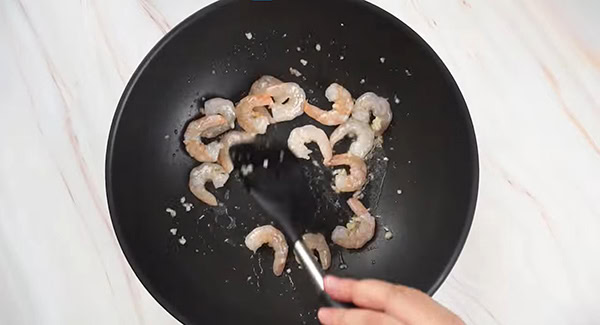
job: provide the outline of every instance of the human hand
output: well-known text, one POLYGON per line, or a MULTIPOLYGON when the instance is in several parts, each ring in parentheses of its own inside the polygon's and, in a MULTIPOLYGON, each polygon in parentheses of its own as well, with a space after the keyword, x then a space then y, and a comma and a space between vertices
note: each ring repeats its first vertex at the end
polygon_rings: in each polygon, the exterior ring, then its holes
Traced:
POLYGON ((365 325, 369 324, 386 325, 464 325, 463 321, 453 313, 436 302, 426 294, 418 290, 377 280, 363 280, 343 279, 331 276, 327 276, 324 281, 326 293, 330 295, 333 299, 342 302, 351 302, 358 307, 353 309, 319 308, 318 317, 322 325, 365 325))

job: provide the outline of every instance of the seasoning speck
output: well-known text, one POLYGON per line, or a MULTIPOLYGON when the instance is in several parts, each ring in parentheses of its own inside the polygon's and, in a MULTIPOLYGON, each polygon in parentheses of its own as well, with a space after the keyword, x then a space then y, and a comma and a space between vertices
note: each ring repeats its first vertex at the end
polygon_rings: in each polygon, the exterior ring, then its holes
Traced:
POLYGON ((345 57, 342 55, 340 55, 339 60, 344 60, 345 57))
POLYGON ((308 63, 308 61, 304 59, 301 59, 300 62, 303 66, 306 66, 308 63))
POLYGON ((302 50, 301 47, 297 47, 296 50, 299 52, 302 50))
POLYGON ((291 272, 291 268, 287 268, 286 271, 287 274, 290 274, 291 272))
POLYGON ((321 51, 321 46, 318 42, 315 46, 316 51, 321 51))
POLYGON ((176 235, 177 233, 177 228, 172 228, 171 227, 170 232, 172 235, 176 235))
POLYGON ((184 203, 182 204, 185 209, 186 212, 190 212, 193 208, 194 207, 192 203, 184 203))
POLYGON ((360 80, 360 84, 365 84, 366 80, 364 78, 360 80))
POLYGON ((282 38, 286 38, 287 37, 287 33, 284 33, 282 37, 282 38))
POLYGON ((402 194, 402 190, 400 189, 399 189, 396 191, 398 195, 401 195, 402 194))
POLYGON ((269 164, 269 160, 268 159, 264 159, 263 164, 263 168, 267 169, 269 164))
POLYGON ((291 74, 297 77, 301 77, 302 75, 302 73, 296 69, 295 69, 291 67, 289 68, 290 74, 291 74))
POLYGON ((213 75, 217 73, 215 72, 217 71, 213 70, 211 72, 213 75))
POLYGON ((407 75, 408 77, 412 76, 412 72, 411 74, 410 70, 406 69, 405 70, 406 77, 407 75))
POLYGON ((396 94, 394 96, 394 101, 397 105, 398 104, 400 103, 400 99, 398 98, 396 94))
POLYGON ((175 217, 176 215, 176 211, 171 208, 166 208, 165 210, 171 217, 175 217))
POLYGON ((182 196, 180 199, 180 203, 182 203, 182 204, 186 202, 186 200, 185 196, 182 196))
POLYGON ((251 164, 247 165, 245 165, 241 166, 240 170, 243 176, 247 176, 249 174, 253 172, 253 165, 251 164))
POLYGON ((389 158, 387 157, 383 157, 384 162, 385 161, 389 161, 389 158))
POLYGON ((170 138, 170 134, 169 136, 168 134, 164 136, 164 139, 169 139, 170 138))
POLYGON ((386 228, 386 231, 384 237, 387 240, 389 240, 393 238, 393 234, 390 230, 386 228))
POLYGON ((341 27, 344 27, 344 23, 342 21, 340 24, 341 27))
POLYGON ((385 57, 380 57, 380 61, 382 64, 385 63, 386 59, 385 57))
POLYGON ((250 32, 246 32, 248 33, 245 33, 246 38, 249 40, 251 40, 253 38, 253 34, 250 32))
POLYGON ((184 236, 181 236, 178 241, 180 241, 178 242, 182 245, 185 245, 187 241, 184 236))

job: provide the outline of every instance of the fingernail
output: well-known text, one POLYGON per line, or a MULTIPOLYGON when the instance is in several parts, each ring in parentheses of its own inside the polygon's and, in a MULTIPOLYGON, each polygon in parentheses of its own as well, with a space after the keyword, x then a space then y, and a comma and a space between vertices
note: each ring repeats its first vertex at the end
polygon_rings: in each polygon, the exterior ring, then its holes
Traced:
POLYGON ((333 308, 326 308, 324 307, 319 309, 318 314, 319 321, 323 324, 328 324, 332 323, 334 310, 333 308))
POLYGON ((327 275, 324 280, 325 286, 328 289, 334 290, 339 286, 341 279, 337 277, 331 275, 327 275))

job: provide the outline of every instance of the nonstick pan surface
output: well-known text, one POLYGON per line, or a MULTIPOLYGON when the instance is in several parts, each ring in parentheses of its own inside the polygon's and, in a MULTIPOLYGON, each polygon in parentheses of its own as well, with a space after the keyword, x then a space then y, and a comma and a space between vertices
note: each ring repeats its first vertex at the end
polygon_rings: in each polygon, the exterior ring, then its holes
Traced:
MULTIPOLYGON (((109 207, 117 237, 132 268, 151 294, 175 317, 187 324, 316 324, 317 299, 309 279, 290 256, 287 263, 292 273, 277 278, 271 273, 272 251, 263 247, 255 256, 243 246, 244 236, 256 226, 272 222, 244 191, 235 172, 223 189, 212 190, 225 205, 210 209, 192 196, 187 186, 190 170, 199 164, 187 155, 182 145, 182 134, 188 122, 198 116, 205 99, 217 96, 239 101, 255 79, 265 74, 301 84, 313 104, 330 108, 323 91, 332 81, 342 84, 356 97, 369 90, 389 99, 394 113, 392 125, 385 134, 383 148, 376 150, 368 166, 375 177, 368 185, 363 202, 379 219, 375 238, 361 250, 351 252, 332 245, 333 263, 329 273, 347 277, 371 277, 406 284, 432 294, 446 277, 460 253, 472 221, 478 185, 478 163, 475 137, 466 105, 450 73, 429 46, 409 28, 390 14, 366 2, 351 0, 277 0, 266 2, 243 0, 223 0, 202 9, 176 27, 154 47, 138 68, 124 91, 113 122, 107 150, 106 179, 109 207), (179 200, 183 196, 195 207, 187 213, 179 200), (289 67, 300 70, 302 77, 291 76, 289 67), (391 240, 384 239, 385 227, 394 234, 391 240), (178 213, 174 218, 164 211, 173 208, 178 213)), ((331 171, 307 161, 305 168, 313 177, 315 191, 320 191, 319 229, 328 238, 335 225, 345 223, 350 216, 344 197, 328 191, 331 171)), ((314 122, 305 115, 295 120, 269 127, 268 136, 285 141, 292 128, 314 122)), ((321 162, 317 149, 313 160, 321 162)), ((334 128, 323 127, 329 134, 334 128)))

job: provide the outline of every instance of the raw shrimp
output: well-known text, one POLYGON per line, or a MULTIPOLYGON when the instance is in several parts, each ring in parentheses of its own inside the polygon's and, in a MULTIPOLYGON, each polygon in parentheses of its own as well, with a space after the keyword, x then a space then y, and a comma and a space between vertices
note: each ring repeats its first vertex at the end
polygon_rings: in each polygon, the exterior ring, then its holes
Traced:
POLYGON ((257 107, 272 105, 273 101, 269 95, 249 95, 242 99, 236 107, 236 114, 239 125, 247 132, 253 134, 262 134, 266 133, 267 126, 270 125, 269 118, 262 113, 256 110, 257 107))
POLYGON ((260 95, 265 94, 265 90, 269 87, 283 83, 282 82, 282 81, 272 76, 268 75, 264 75, 254 82, 251 87, 249 95, 260 95))
POLYGON ((214 141, 207 145, 202 142, 201 137, 205 137, 205 132, 211 129, 220 127, 227 124, 227 120, 220 115, 209 115, 193 121, 189 124, 184 134, 184 144, 189 155, 201 162, 216 162, 221 145, 218 141, 214 141))
POLYGON ((312 125, 307 125, 293 129, 291 132, 287 142, 290 150, 299 158, 309 160, 309 154, 313 152, 305 146, 306 143, 313 142, 317 143, 323 157, 324 164, 328 163, 332 156, 332 148, 329 139, 324 131, 312 125))
POLYGON ((352 114, 352 118, 367 123, 371 122, 370 121, 371 112, 375 118, 371 124, 371 127, 375 133, 376 136, 383 134, 390 124, 393 116, 390 105, 386 99, 378 96, 374 93, 368 92, 361 96, 356 100, 352 114))
POLYGON ((245 241, 246 247, 255 253, 263 244, 268 244, 274 251, 273 272, 276 276, 280 276, 283 272, 285 266, 288 253, 288 245, 282 232, 270 225, 267 225, 258 227, 253 230, 246 236, 245 241))
POLYGON ((337 83, 332 83, 326 90, 325 95, 328 100, 333 103, 333 109, 329 111, 323 110, 306 102, 304 108, 307 115, 316 120, 322 124, 330 126, 339 125, 345 122, 349 117, 353 109, 354 103, 351 95, 347 90, 337 83))
POLYGON ((216 127, 206 130, 202 136, 209 138, 215 137, 235 127, 235 113, 234 104, 229 100, 221 98, 214 98, 205 102, 203 111, 206 116, 213 115, 221 115, 227 120, 227 124, 216 127))
POLYGON ((360 249, 369 241, 373 238, 376 224, 375 219, 358 199, 354 198, 350 198, 347 202, 349 206, 355 214, 347 224, 346 227, 336 226, 332 233, 332 241, 338 245, 348 249, 360 249))
POLYGON ((325 238, 322 234, 318 233, 305 233, 302 237, 304 243, 310 251, 316 250, 319 256, 319 259, 323 270, 329 269, 331 262, 331 255, 330 250, 325 238))
POLYGON ((296 83, 289 82, 287 83, 282 83, 271 86, 265 89, 264 92, 272 97, 274 101, 269 107, 272 113, 273 119, 276 122, 290 121, 303 114, 304 103, 306 99, 306 95, 303 89, 296 83))
POLYGON ((353 192, 358 190, 366 183, 367 167, 364 161, 360 158, 351 154, 347 153, 333 156, 328 165, 331 166, 335 166, 346 165, 350 167, 350 174, 348 175, 345 169, 340 169, 335 171, 335 184, 334 189, 338 192, 353 192))
POLYGON ((190 172, 189 187, 191 192, 200 200, 211 206, 217 206, 217 200, 213 194, 206 190, 205 185, 209 180, 215 188, 220 188, 228 181, 229 176, 220 165, 213 163, 203 163, 203 164, 195 168, 190 172))
POLYGON ((374 143, 374 133, 370 126, 367 123, 359 121, 353 118, 352 118, 335 129, 330 136, 330 142, 332 147, 346 136, 350 136, 355 138, 350 147, 348 152, 363 159, 372 150, 374 143))
POLYGON ((240 131, 230 131, 221 138, 221 142, 222 146, 218 156, 218 161, 227 173, 229 173, 234 169, 233 163, 230 156, 229 150, 232 145, 251 142, 255 139, 255 135, 240 131))

